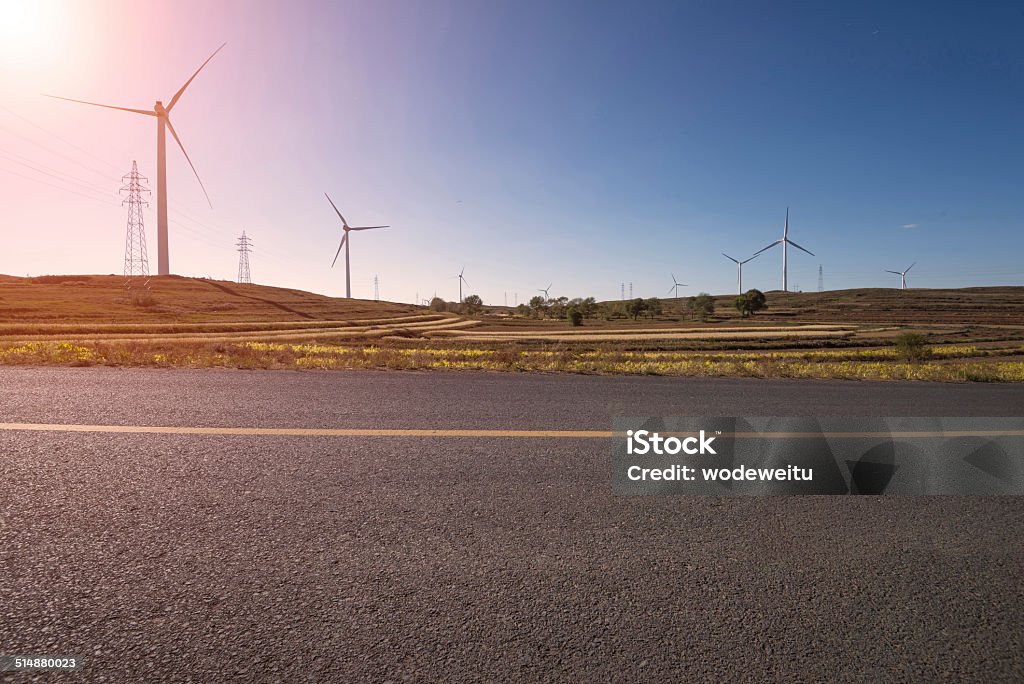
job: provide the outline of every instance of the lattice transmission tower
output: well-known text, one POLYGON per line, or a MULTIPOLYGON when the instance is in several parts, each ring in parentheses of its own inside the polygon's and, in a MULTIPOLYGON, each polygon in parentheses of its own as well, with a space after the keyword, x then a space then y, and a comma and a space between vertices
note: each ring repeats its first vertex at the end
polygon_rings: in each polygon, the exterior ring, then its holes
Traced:
POLYGON ((823 266, 822 265, 819 265, 818 274, 818 292, 824 292, 823 266))
POLYGON ((124 276, 129 279, 135 276, 148 277, 149 271, 144 222, 143 210, 149 203, 142 198, 143 193, 149 194, 150 190, 144 185, 149 180, 138 173, 137 162, 133 160, 131 172, 123 176, 122 180, 126 184, 120 188, 120 192, 128 194, 121 204, 128 206, 128 214, 124 260, 124 276))
POLYGON ((238 248, 239 256, 238 276, 237 283, 251 283, 249 257, 250 249, 253 243, 246 235, 244 230, 236 244, 238 248))

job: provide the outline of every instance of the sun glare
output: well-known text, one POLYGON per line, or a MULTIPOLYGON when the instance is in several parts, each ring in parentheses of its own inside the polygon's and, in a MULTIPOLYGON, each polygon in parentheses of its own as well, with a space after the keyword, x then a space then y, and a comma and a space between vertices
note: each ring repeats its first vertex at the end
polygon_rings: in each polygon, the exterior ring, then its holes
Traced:
POLYGON ((0 0, 0 62, 10 64, 35 62, 44 56, 54 52, 54 42, 59 41, 63 38, 63 28, 69 7, 65 0, 0 0))

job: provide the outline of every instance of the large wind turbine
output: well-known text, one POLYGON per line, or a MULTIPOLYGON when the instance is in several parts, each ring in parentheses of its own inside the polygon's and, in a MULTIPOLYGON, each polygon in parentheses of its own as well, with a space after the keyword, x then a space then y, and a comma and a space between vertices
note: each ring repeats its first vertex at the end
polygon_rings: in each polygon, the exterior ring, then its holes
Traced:
POLYGON ((901 289, 904 290, 906 289, 906 273, 910 271, 916 263, 916 261, 908 267, 903 271, 896 271, 886 270, 886 272, 894 274, 901 276, 901 289))
POLYGON ((807 253, 814 256, 812 252, 802 247, 788 238, 788 217, 789 209, 787 206, 784 233, 783 238, 772 243, 755 253, 755 256, 779 244, 783 245, 782 278, 782 291, 788 292, 787 269, 787 264, 788 252, 787 248, 790 244, 807 253))
POLYGON ((169 117, 170 113, 192 81, 206 65, 227 43, 224 43, 205 61, 175 94, 166 107, 159 100, 155 102, 153 110, 127 108, 49 95, 47 97, 156 117, 157 121, 157 201, 158 275, 170 275, 167 204, 166 159, 165 131, 169 130, 192 169, 211 207, 212 203, 193 164, 174 129, 169 117))
POLYGON ((757 253, 745 260, 740 261, 724 253, 721 254, 738 265, 738 294, 743 294, 742 285, 742 265, 756 258, 760 254, 757 253))
POLYGON ((673 286, 669 288, 668 292, 671 293, 675 291, 674 297, 678 299, 678 288, 681 286, 688 286, 684 283, 679 283, 675 277, 673 273, 671 275, 673 282, 673 286))
POLYGON ((350 278, 351 272, 350 265, 349 232, 383 228, 386 228, 390 226, 378 226, 350 227, 344 217, 333 202, 329 196, 325 192, 325 195, 337 214, 343 225, 343 236, 331 266, 333 268, 343 247, 345 248, 346 284, 346 298, 351 298, 351 287, 350 278))
POLYGON ((462 287, 464 282, 468 287, 468 282, 464 277, 464 273, 465 267, 464 265, 457 276, 459 283, 459 303, 463 303, 463 292, 462 287))
POLYGON ((538 292, 539 291, 544 293, 545 301, 546 302, 550 300, 549 293, 550 288, 552 287, 553 283, 552 283, 546 288, 538 288, 538 292))

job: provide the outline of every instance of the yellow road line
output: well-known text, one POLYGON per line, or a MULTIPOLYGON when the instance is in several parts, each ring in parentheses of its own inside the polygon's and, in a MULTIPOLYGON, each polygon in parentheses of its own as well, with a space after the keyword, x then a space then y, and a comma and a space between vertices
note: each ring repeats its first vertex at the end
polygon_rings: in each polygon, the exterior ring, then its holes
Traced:
POLYGON ((531 430, 436 429, 351 429, 303 428, 214 427, 91 425, 16 423, 0 423, 0 431, 78 432, 97 433, 200 435, 275 436, 351 437, 517 437, 540 438, 594 438, 605 439, 613 436, 613 432, 609 431, 531 430))
MULTIPOLYGON (((194 426, 91 425, 39 423, 0 423, 0 431, 60 432, 138 434, 252 436, 354 437, 510 438, 544 438, 607 439, 625 434, 599 430, 429 429, 319 428, 200 427, 194 426)), ((1024 437, 1024 430, 952 430, 948 431, 854 432, 751 432, 713 434, 717 437, 740 439, 806 439, 823 437, 841 439, 876 438, 908 439, 974 437, 1024 437)), ((666 432, 662 436, 690 436, 694 433, 666 432)))

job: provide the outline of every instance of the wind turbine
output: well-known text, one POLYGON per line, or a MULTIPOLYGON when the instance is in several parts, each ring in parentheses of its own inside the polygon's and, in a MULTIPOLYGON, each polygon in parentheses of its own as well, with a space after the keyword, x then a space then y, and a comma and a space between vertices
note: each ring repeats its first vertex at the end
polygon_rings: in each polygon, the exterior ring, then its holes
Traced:
POLYGON ((684 283, 679 283, 675 277, 672 273, 673 286, 669 288, 668 292, 671 293, 675 291, 674 297, 678 299, 678 288, 681 286, 688 286, 684 283))
POLYGON ((772 243, 755 253, 755 256, 779 244, 783 245, 782 291, 788 292, 787 269, 788 245, 792 245, 814 257, 814 254, 808 250, 802 247, 788 238, 788 217, 789 209, 787 206, 784 233, 783 238, 772 243))
POLYGON ((463 302, 463 292, 462 287, 464 282, 468 287, 468 282, 464 277, 464 273, 465 267, 464 265, 459 274, 455 277, 459 279, 459 303, 463 302))
POLYGON ((760 252, 759 252, 745 260, 740 261, 724 253, 723 256, 737 264, 738 270, 738 294, 743 294, 742 287, 742 265, 756 258, 760 252))
POLYGON ((343 225, 343 236, 331 266, 333 269, 343 246, 345 250, 346 282, 346 298, 351 298, 351 289, 350 278, 351 272, 350 265, 349 232, 383 228, 386 228, 390 226, 376 226, 350 227, 344 217, 333 202, 329 196, 325 192, 325 195, 340 219, 343 225))
POLYGON ((539 288, 538 291, 543 292, 545 297, 545 302, 549 301, 550 299, 549 295, 549 291, 553 284, 552 282, 547 288, 539 288))
POLYGON ((906 273, 910 271, 917 262, 913 262, 908 268, 903 271, 896 271, 886 270, 886 272, 894 274, 901 276, 901 289, 904 290, 906 289, 906 273))
POLYGON ((169 118, 170 113, 188 87, 199 73, 226 44, 225 42, 206 60, 174 95, 166 107, 158 99, 152 110, 129 108, 49 95, 47 97, 156 117, 157 121, 157 201, 158 275, 170 275, 167 203, 166 160, 166 130, 169 130, 192 169, 211 207, 212 203, 193 164, 181 142, 169 118))

